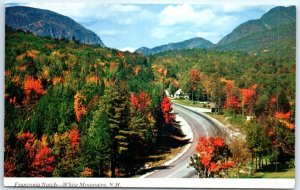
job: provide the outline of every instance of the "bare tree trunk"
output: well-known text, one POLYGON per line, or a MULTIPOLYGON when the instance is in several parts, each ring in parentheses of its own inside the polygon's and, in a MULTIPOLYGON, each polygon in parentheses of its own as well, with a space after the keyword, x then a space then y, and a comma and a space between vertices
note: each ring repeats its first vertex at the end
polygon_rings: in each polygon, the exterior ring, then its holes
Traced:
POLYGON ((253 169, 254 165, 253 167, 254 163, 254 159, 252 154, 251 157, 251 167, 250 174, 252 177, 253 173, 253 169))
POLYGON ((115 170, 116 168, 114 159, 112 157, 111 162, 111 177, 116 177, 115 170))
POLYGON ((256 156, 255 159, 255 164, 256 162, 255 170, 258 170, 258 160, 256 156))
POLYGON ((237 170, 237 177, 240 178, 240 171, 239 173, 240 169, 240 165, 238 163, 237 170))

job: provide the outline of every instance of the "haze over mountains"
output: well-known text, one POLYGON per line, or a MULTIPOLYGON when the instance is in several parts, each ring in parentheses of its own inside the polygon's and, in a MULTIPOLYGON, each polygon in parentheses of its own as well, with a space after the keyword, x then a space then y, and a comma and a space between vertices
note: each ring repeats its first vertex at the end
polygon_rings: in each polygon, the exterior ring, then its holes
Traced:
POLYGON ((234 29, 231 33, 227 35, 223 38, 216 44, 202 38, 191 38, 193 39, 182 41, 184 42, 172 43, 156 47, 151 49, 144 47, 138 49, 135 51, 146 55, 150 55, 170 50, 193 49, 191 48, 204 49, 231 50, 248 51, 255 51, 268 48, 276 43, 288 40, 291 41, 295 40, 296 32, 296 6, 284 7, 280 6, 272 9, 263 15, 260 19, 250 20, 240 25, 234 29))
POLYGON ((49 36, 53 38, 60 39, 64 38, 70 40, 75 40, 82 44, 99 45, 104 47, 102 40, 93 32, 85 28, 81 25, 70 18, 54 12, 47 10, 40 9, 28 7, 18 6, 13 7, 7 7, 6 10, 5 24, 10 27, 14 29, 19 29, 24 31, 28 31, 36 35, 43 36, 49 36))

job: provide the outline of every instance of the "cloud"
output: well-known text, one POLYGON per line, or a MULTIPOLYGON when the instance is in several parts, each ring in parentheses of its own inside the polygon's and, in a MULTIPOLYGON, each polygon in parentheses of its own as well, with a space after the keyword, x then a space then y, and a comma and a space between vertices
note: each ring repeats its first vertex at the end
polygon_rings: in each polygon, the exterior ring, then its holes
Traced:
POLYGON ((49 10, 68 16, 76 20, 80 20, 92 17, 96 12, 96 7, 94 6, 90 6, 90 4, 86 3, 38 3, 32 2, 34 3, 27 3, 23 4, 23 5, 31 7, 49 10))
POLYGON ((211 22, 212 26, 217 27, 221 29, 224 28, 222 29, 227 28, 232 28, 232 25, 239 19, 233 16, 222 16, 224 17, 220 17, 212 22, 212 24, 211 22))
POLYGON ((121 51, 125 51, 134 52, 135 50, 135 48, 131 47, 125 47, 121 49, 121 51))
POLYGON ((233 15, 225 13, 223 9, 225 9, 228 11, 235 11, 240 10, 244 7, 240 6, 217 6, 213 7, 205 6, 195 6, 187 4, 181 5, 168 5, 162 10, 158 16, 158 25, 151 32, 151 37, 158 39, 164 39, 169 36, 175 36, 178 40, 182 40, 198 36, 208 39, 216 43, 221 37, 225 35, 224 33, 230 32, 235 25, 238 20, 238 18, 233 15))
POLYGON ((247 6, 239 4, 225 4, 222 6, 222 10, 227 13, 232 13, 241 12, 248 8, 250 6, 247 6))
POLYGON ((169 34, 173 33, 173 29, 170 27, 157 27, 151 30, 151 37, 158 39, 162 39, 166 38, 169 34))
POLYGON ((133 24, 135 19, 140 18, 135 15, 140 15, 140 16, 144 15, 146 11, 141 8, 140 6, 136 5, 115 4, 91 3, 80 3, 76 2, 72 3, 36 3, 32 2, 34 3, 29 3, 21 4, 26 6, 44 9, 50 10, 70 17, 78 22, 84 23, 88 23, 92 21, 98 21, 109 20, 114 23, 121 24, 133 24))
POLYGON ((257 18, 273 6, 260 6, 233 4, 212 5, 196 4, 124 4, 106 3, 92 2, 88 3, 74 2, 59 3, 58 1, 51 3, 37 3, 39 2, 17 4, 21 5, 50 10, 69 17, 98 34, 103 40, 107 41, 106 45, 122 49, 125 47, 130 51, 134 47, 146 46, 151 47, 170 42, 180 41, 199 36, 207 39, 215 43, 224 36, 232 31, 238 25, 250 19, 257 18))
POLYGON ((180 31, 177 30, 175 34, 178 39, 186 39, 190 38, 190 37, 195 35, 195 33, 193 31, 181 29, 180 31))
POLYGON ((200 26, 208 23, 215 18, 215 16, 212 10, 208 9, 204 9, 199 11, 194 9, 191 5, 185 4, 181 5, 170 5, 163 9, 159 15, 159 24, 162 26, 172 26, 180 24, 194 24, 200 26))
POLYGON ((110 11, 115 12, 121 13, 125 13, 136 12, 141 11, 141 8, 139 6, 135 5, 130 5, 112 4, 114 5, 110 6, 110 11))

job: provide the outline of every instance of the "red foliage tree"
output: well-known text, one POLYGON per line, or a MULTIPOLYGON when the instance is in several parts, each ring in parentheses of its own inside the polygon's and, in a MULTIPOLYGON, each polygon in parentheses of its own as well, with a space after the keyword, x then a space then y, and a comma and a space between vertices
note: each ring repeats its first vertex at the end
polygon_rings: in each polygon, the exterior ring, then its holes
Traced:
POLYGON ((54 170, 54 156, 51 156, 50 149, 46 146, 41 146, 37 151, 33 162, 32 165, 31 165, 34 170, 30 173, 32 173, 32 176, 40 176, 38 177, 47 176, 51 176, 51 175, 54 170))
POLYGON ((79 129, 76 129, 78 128, 74 126, 73 129, 72 128, 69 132, 69 139, 72 147, 76 149, 77 150, 79 146, 79 140, 80 138, 79 129))
POLYGON ((221 82, 225 84, 222 90, 225 95, 226 98, 225 105, 224 105, 226 109, 232 109, 236 111, 241 108, 241 104, 238 98, 237 98, 239 95, 239 93, 236 87, 235 86, 235 81, 231 80, 227 80, 223 78, 221 78, 221 82))
POLYGON ((118 52, 117 51, 118 55, 120 58, 124 58, 124 56, 123 52, 119 51, 118 52))
POLYGON ((230 109, 230 108, 234 109, 238 109, 242 106, 241 105, 240 103, 234 95, 233 95, 228 98, 227 99, 225 103, 225 108, 230 109))
POLYGON ((54 171, 54 156, 51 155, 50 150, 47 145, 47 137, 43 135, 41 141, 36 140, 34 134, 33 134, 28 131, 27 133, 19 133, 17 137, 18 142, 20 143, 21 147, 25 148, 25 155, 24 161, 23 161, 26 166, 24 173, 25 172, 26 172, 28 176, 35 176, 40 177, 47 176, 51 176, 53 171, 54 171))
POLYGON ((174 121, 175 117, 175 114, 170 112, 172 111, 171 105, 171 102, 168 97, 165 96, 162 102, 161 103, 161 107, 165 121, 166 124, 170 124, 174 121))
POLYGON ((242 102, 243 106, 247 106, 248 111, 251 115, 254 109, 254 106, 256 102, 257 99, 256 90, 257 85, 255 84, 250 88, 245 89, 247 88, 245 88, 240 90, 242 97, 242 102))
POLYGON ((22 147, 24 147, 29 154, 29 158, 32 159, 34 157, 35 151, 34 153, 34 148, 33 143, 34 145, 35 138, 34 134, 33 134, 28 131, 27 133, 20 133, 17 135, 17 139, 21 146, 22 147))
POLYGON ((145 111, 150 104, 150 99, 147 93, 146 93, 142 91, 142 92, 138 93, 140 94, 135 95, 132 93, 130 94, 132 107, 136 108, 139 111, 145 111))

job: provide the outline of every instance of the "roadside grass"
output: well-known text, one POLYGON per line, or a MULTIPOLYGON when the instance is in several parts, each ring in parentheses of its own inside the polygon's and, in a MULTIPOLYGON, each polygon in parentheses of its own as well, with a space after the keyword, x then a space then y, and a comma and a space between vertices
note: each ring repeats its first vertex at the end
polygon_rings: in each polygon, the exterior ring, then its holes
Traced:
POLYGON ((284 164, 279 164, 278 166, 277 164, 277 169, 275 165, 269 165, 265 166, 261 169, 254 173, 255 174, 251 177, 254 178, 295 178, 295 168, 290 168, 288 165, 284 164))
POLYGON ((234 131, 238 131, 242 133, 242 134, 246 134, 246 128, 244 127, 246 122, 247 122, 243 115, 237 115, 225 113, 226 114, 212 113, 206 113, 210 116, 216 119, 229 128, 234 131))

